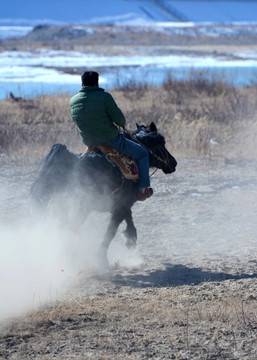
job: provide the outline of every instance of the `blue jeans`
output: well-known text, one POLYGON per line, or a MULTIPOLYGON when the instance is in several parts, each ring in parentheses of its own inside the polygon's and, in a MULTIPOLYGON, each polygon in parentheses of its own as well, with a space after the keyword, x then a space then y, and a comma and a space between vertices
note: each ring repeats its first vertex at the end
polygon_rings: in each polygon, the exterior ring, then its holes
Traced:
POLYGON ((125 138, 120 134, 109 142, 104 144, 109 146, 117 151, 123 155, 135 159, 139 172, 138 187, 141 188, 150 187, 149 166, 149 153, 144 147, 139 144, 135 142, 125 138))

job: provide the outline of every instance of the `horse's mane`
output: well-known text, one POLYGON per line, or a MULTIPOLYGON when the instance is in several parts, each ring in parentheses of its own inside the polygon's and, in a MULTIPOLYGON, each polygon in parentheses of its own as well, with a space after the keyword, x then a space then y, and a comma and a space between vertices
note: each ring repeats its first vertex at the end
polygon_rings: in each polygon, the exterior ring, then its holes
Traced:
POLYGON ((165 145, 165 139, 163 135, 159 133, 158 132, 156 126, 151 124, 150 126, 141 125, 137 125, 137 130, 133 131, 132 133, 137 139, 141 143, 148 148, 155 147, 153 146, 160 145, 165 145))

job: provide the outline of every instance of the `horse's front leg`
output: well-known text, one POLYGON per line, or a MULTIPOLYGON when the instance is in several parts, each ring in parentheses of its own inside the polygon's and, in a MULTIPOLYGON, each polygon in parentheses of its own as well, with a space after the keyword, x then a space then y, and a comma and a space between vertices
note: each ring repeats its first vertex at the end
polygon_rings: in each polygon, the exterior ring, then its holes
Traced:
POLYGON ((137 235, 137 231, 134 225, 133 219, 132 217, 132 213, 131 209, 128 209, 127 214, 126 212, 125 220, 127 224, 127 227, 123 234, 125 235, 126 239, 127 240, 125 245, 126 245, 127 248, 134 248, 136 247, 137 235))

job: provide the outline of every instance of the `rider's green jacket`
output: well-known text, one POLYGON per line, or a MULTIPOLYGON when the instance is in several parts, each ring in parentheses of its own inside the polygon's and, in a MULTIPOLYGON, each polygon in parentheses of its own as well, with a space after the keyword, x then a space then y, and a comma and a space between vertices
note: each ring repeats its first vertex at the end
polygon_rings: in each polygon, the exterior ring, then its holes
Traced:
POLYGON ((111 95, 103 89, 96 86, 83 86, 78 93, 71 98, 70 103, 70 110, 72 118, 78 128, 81 137, 85 145, 97 145, 107 143, 119 134, 118 126, 125 127, 125 118, 122 112, 111 95))

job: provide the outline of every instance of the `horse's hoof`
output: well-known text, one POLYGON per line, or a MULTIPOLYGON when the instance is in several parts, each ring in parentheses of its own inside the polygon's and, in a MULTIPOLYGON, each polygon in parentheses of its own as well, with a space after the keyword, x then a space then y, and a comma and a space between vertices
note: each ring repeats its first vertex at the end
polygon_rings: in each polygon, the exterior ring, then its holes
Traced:
POLYGON ((125 244, 128 249, 134 249, 136 246, 137 238, 137 234, 136 229, 129 229, 131 230, 125 229, 127 230, 123 231, 123 235, 125 238, 126 239, 126 243, 125 244))
POLYGON ((107 256, 107 252, 105 250, 101 249, 99 249, 99 251, 97 253, 97 261, 98 267, 100 270, 101 271, 109 271, 110 269, 110 265, 107 256))
POLYGON ((132 238, 127 238, 127 240, 125 244, 128 249, 135 249, 136 247, 137 238, 135 237, 130 237, 132 238))

